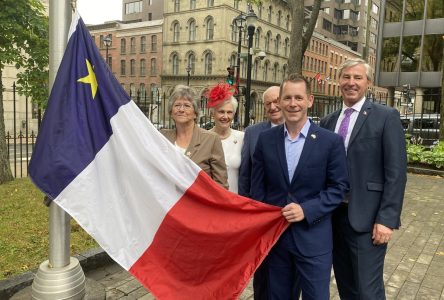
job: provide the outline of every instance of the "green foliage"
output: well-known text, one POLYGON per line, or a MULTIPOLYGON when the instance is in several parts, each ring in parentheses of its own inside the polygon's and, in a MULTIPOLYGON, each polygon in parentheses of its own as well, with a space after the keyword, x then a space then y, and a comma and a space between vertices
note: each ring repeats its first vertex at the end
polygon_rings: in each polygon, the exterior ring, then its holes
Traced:
MULTIPOLYGON (((48 209, 43 203, 43 195, 31 182, 28 178, 22 178, 0 185, 0 280, 15 275, 37 268, 39 264, 48 259, 48 251, 49 247, 48 234, 48 209)), ((95 241, 75 222, 71 220, 71 255, 77 254, 89 249, 97 247, 95 241)))
POLYGON ((2 0, 2 8, 0 11, 0 69, 7 64, 14 64, 20 71, 18 75, 18 92, 31 98, 42 106, 46 103, 48 96, 48 73, 49 49, 48 18, 45 16, 43 4, 38 0, 2 0))
POLYGON ((408 142, 407 145, 407 157, 409 163, 419 163, 429 165, 433 167, 440 168, 444 168, 444 143, 439 143, 435 145, 429 149, 421 145, 408 142))

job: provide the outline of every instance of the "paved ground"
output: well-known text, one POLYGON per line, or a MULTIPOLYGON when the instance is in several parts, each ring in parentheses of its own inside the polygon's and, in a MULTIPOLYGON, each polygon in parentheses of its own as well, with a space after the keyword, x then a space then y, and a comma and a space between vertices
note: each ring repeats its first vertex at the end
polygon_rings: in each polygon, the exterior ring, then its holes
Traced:
MULTIPOLYGON (((444 178, 430 176, 409 174, 402 219, 402 228, 396 232, 393 239, 390 243, 385 265, 384 275, 387 299, 444 299, 444 178)), ((115 264, 110 265, 86 272, 86 276, 105 286, 106 299, 156 299, 130 275, 115 264)), ((241 299, 253 299, 251 283, 242 294, 241 299)), ((333 276, 332 275, 331 294, 331 299, 340 299, 337 293, 333 276)))

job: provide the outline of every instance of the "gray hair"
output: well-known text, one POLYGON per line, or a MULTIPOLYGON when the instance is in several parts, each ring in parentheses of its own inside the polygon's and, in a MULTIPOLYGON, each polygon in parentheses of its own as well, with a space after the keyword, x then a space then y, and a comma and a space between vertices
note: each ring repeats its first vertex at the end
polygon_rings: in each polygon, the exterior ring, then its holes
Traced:
MULTIPOLYGON (((222 106, 228 103, 231 103, 233 107, 233 111, 236 112, 238 106, 238 102, 236 98, 232 96, 231 97, 223 102, 217 106, 218 107, 222 106)), ((212 114, 216 108, 216 107, 213 107, 209 109, 212 114)))
POLYGON ((180 98, 182 98, 188 101, 192 104, 194 111, 196 115, 196 123, 199 116, 199 105, 195 98, 196 96, 196 92, 191 87, 184 85, 177 85, 174 89, 169 99, 167 108, 170 115, 171 115, 173 106, 176 101, 180 98))
POLYGON ((373 82, 373 70, 371 66, 364 60, 360 58, 352 58, 348 59, 340 66, 338 76, 341 77, 343 70, 348 68, 353 67, 357 65, 364 65, 366 72, 367 79, 372 82, 373 82))

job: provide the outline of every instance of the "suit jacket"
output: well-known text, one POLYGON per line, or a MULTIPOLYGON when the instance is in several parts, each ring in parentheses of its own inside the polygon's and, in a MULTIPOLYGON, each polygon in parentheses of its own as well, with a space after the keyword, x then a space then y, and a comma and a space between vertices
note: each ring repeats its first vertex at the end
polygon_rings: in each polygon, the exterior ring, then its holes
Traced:
MULTIPOLYGON (((399 114, 395 109, 374 103, 366 100, 362 107, 351 134, 347 152, 347 162, 351 188, 349 198, 348 216, 353 230, 360 232, 369 232, 373 230, 374 223, 378 223, 394 229, 400 227, 400 217, 404 195, 407 167, 406 144, 399 114)), ((334 131, 341 110, 339 110, 322 119, 320 125, 325 128, 334 131)))
POLYGON ((292 223, 282 236, 285 246, 297 251, 303 256, 310 257, 326 254, 332 250, 331 212, 342 202, 344 193, 348 191, 348 185, 346 159, 344 146, 341 137, 311 123, 299 161, 291 182, 289 178, 285 149, 284 132, 284 124, 274 127, 261 133, 258 140, 253 158, 251 193, 252 198, 263 202, 282 207, 292 202, 300 204, 304 212, 305 219, 299 222, 292 223))
POLYGON ((271 128, 271 121, 264 121, 246 128, 243 142, 243 146, 241 152, 241 164, 239 169, 238 192, 241 196, 250 197, 251 173, 251 168, 253 156, 256 144, 259 137, 260 133, 266 130, 271 128))
MULTIPOLYGON (((200 128, 195 125, 193 132, 192 138, 188 147, 185 152, 185 155, 189 157, 194 162, 215 181, 220 185, 228 189, 228 181, 227 170, 221 140, 217 134, 200 128)), ((176 129, 162 129, 160 132, 172 143, 174 144, 176 139, 176 129)))

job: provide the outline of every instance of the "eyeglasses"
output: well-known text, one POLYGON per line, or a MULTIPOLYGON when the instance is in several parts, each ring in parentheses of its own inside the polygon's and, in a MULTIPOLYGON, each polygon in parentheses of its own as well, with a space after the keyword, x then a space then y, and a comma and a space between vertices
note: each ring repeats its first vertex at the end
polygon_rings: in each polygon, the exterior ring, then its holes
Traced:
POLYGON ((174 104, 173 107, 176 110, 180 110, 182 107, 185 111, 189 111, 193 109, 193 106, 191 104, 185 103, 179 104, 181 103, 176 103, 178 104, 174 104))

